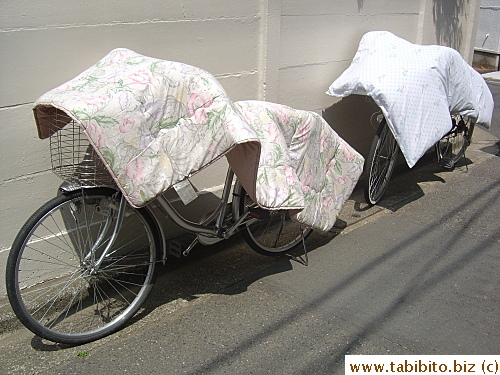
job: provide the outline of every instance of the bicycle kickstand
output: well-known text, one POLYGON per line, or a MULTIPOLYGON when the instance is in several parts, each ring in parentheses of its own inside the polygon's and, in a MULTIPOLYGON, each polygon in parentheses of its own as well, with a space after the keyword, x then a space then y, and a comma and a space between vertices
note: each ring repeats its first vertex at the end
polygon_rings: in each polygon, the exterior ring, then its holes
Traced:
POLYGON ((303 255, 295 256, 291 254, 286 253, 287 256, 293 260, 305 266, 308 266, 308 254, 307 249, 305 243, 305 239, 302 231, 302 236, 301 234, 303 247, 304 252, 303 255))

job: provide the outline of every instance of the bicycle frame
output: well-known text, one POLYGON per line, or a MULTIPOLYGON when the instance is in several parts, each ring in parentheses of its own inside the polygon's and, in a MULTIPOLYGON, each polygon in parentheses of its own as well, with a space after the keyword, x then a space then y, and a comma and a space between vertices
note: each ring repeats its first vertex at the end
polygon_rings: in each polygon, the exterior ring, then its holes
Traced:
POLYGON ((229 168, 226 178, 221 200, 216 210, 206 219, 201 223, 194 223, 182 217, 165 197, 161 196, 157 197, 155 201, 156 204, 164 214, 171 219, 182 228, 188 231, 195 233, 209 235, 224 238, 223 223, 225 216, 226 207, 229 198, 234 172, 229 168), (206 224, 216 218, 215 224, 213 225, 206 224))
MULTIPOLYGON (((204 245, 210 245, 229 238, 238 231, 239 227, 249 216, 248 211, 239 217, 239 210, 241 195, 236 193, 236 190, 241 192, 241 186, 237 181, 233 193, 233 198, 231 206, 231 212, 228 212, 229 200, 233 187, 234 173, 229 166, 227 173, 223 190, 218 207, 206 218, 201 223, 196 223, 188 220, 181 216, 169 201, 163 196, 159 196, 155 199, 154 204, 164 216, 170 218, 173 222, 186 231, 197 234, 197 236, 187 248, 182 252, 186 257, 198 242, 204 245), (233 216, 229 226, 227 226, 226 220, 230 214, 233 216)), ((106 257, 115 240, 116 236, 124 217, 124 207, 126 203, 125 197, 122 195, 119 208, 117 209, 116 220, 111 238, 104 251, 95 265, 95 270, 97 270, 102 262, 106 257)), ((167 244, 167 239, 163 230, 159 228, 160 234, 163 245, 167 244)), ((149 212, 159 221, 158 214, 148 208, 149 212)), ((166 249, 166 245, 164 248, 163 260, 167 259, 166 249)), ((90 257, 93 252, 92 250, 86 257, 90 257)), ((250 217, 250 221, 257 220, 250 217)))

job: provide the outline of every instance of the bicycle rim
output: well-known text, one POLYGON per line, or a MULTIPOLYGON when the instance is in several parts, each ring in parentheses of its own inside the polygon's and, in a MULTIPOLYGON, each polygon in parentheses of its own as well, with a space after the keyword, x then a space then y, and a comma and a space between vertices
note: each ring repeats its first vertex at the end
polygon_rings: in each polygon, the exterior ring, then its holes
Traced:
POLYGON ((145 213, 127 206, 124 221, 119 230, 117 238, 100 267, 95 267, 96 262, 109 241, 116 218, 116 211, 119 203, 111 189, 92 189, 89 193, 80 191, 57 197, 43 206, 32 216, 21 230, 13 245, 7 264, 7 291, 13 310, 24 325, 36 334, 51 341, 72 344, 80 344, 100 338, 113 332, 119 328, 137 312, 150 291, 154 281, 157 250, 150 217, 145 213))
POLYGON ((265 210, 257 206, 251 199, 242 187, 240 197, 240 216, 247 212, 251 212, 250 216, 254 219, 247 221, 242 232, 244 238, 247 243, 252 249, 261 254, 271 256, 281 255, 290 251, 302 244, 313 230, 293 221, 290 217, 287 210, 265 210))
POLYGON ((365 172, 366 170, 365 187, 365 199, 368 203, 373 205, 379 202, 383 195, 386 189, 395 166, 396 159, 399 151, 399 147, 384 117, 380 124, 371 147, 371 149, 366 161, 365 172))
POLYGON ((467 148, 470 144, 474 127, 474 121, 468 116, 457 115, 452 117, 453 126, 451 131, 438 141, 436 145, 437 156, 439 165, 445 168, 449 169, 453 168, 458 161, 463 157, 467 148))

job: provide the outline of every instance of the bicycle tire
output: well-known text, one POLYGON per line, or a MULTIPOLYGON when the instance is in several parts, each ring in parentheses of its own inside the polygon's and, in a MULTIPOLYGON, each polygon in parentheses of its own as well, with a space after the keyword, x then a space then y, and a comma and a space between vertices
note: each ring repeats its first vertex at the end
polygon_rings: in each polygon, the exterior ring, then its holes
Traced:
POLYGON ((99 339, 118 330, 138 311, 152 288, 156 275, 156 265, 162 250, 158 247, 157 230, 153 218, 146 209, 135 209, 127 205, 124 219, 112 248, 98 269, 92 270, 96 260, 108 242, 114 226, 119 199, 115 190, 106 188, 80 189, 57 196, 40 207, 28 220, 21 229, 14 242, 7 261, 6 282, 8 297, 14 312, 22 323, 35 334, 50 341, 67 344, 81 344, 99 339), (94 251, 87 251, 94 246, 94 251))
POLYGON ((456 164, 464 155, 466 150, 471 142, 475 123, 471 117, 460 115, 452 115, 452 121, 453 125, 451 131, 448 133, 436 143, 436 148, 438 163, 441 167, 448 169, 452 169, 456 164))
POLYGON ((242 235, 248 245, 256 252, 268 256, 279 256, 287 253, 293 250, 303 243, 308 236, 312 233, 312 229, 295 222, 290 217, 287 210, 264 210, 254 203, 242 186, 238 182, 235 194, 240 197, 239 206, 239 217, 249 211, 253 219, 245 223, 242 231, 242 235))
POLYGON ((394 169, 396 160, 399 152, 399 147, 390 129, 385 118, 383 118, 380 123, 377 130, 368 155, 365 162, 364 194, 366 202, 371 205, 377 204, 384 194, 394 169))

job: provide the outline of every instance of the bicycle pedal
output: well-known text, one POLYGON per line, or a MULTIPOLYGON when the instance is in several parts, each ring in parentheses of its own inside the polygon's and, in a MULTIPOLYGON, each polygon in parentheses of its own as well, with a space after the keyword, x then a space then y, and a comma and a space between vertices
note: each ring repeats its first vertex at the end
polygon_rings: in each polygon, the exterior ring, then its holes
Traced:
POLYGON ((250 208, 248 211, 250 216, 257 219, 261 220, 269 218, 270 214, 269 211, 259 207, 254 207, 256 208, 250 208))
POLYGON ((451 158, 442 158, 439 163, 439 165, 443 168, 447 169, 451 169, 454 167, 454 163, 451 158))

